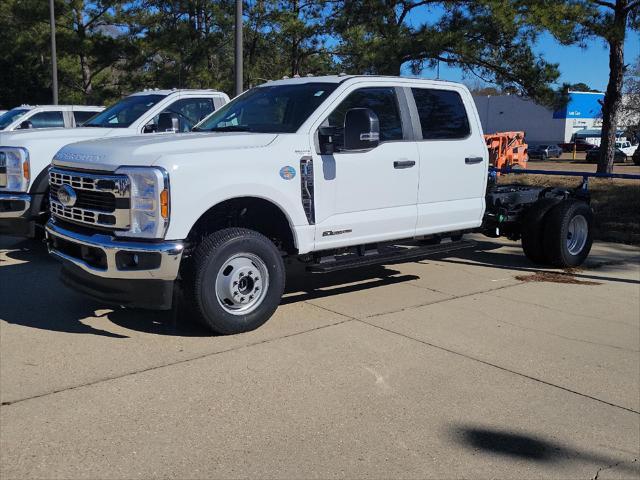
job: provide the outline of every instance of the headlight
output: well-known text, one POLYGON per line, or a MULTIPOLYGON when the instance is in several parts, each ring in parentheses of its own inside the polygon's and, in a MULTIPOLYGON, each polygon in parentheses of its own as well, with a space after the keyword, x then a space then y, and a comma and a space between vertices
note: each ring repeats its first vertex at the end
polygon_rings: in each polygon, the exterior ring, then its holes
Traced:
POLYGON ((28 151, 24 148, 18 147, 0 147, 0 188, 11 191, 24 192, 28 190, 30 179, 30 167, 28 151), (3 180, 3 173, 5 177, 3 180))
POLYGON ((169 180, 167 172, 163 169, 152 167, 123 167, 116 170, 116 174, 126 175, 130 182, 130 198, 131 228, 126 231, 115 231, 116 235, 120 236, 144 238, 163 238, 169 223, 169 209, 170 205, 169 190, 169 180))

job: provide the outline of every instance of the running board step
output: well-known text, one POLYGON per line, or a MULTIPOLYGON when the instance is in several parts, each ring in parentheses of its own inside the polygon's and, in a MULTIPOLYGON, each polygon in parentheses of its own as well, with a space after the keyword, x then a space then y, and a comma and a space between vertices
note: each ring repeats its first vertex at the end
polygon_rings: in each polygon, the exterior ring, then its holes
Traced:
POLYGON ((390 264, 399 263, 407 261, 414 261, 432 256, 451 252, 475 247, 478 244, 474 241, 456 241, 435 245, 412 247, 387 247, 380 253, 364 255, 350 254, 333 260, 317 262, 307 266, 307 271, 315 273, 326 273, 348 269, 381 264, 390 264))

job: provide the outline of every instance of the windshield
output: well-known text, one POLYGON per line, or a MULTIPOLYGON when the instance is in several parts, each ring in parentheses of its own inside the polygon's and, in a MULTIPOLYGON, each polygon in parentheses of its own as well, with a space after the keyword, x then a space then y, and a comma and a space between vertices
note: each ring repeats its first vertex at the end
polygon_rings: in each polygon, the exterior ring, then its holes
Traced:
POLYGON ((241 131, 271 133, 294 133, 317 107, 336 89, 337 84, 329 83, 306 83, 302 84, 257 87, 246 92, 204 120, 192 130, 197 131, 241 131))
POLYGON ((124 128, 127 128, 135 121, 157 103, 166 97, 164 95, 152 94, 147 95, 137 95, 128 97, 113 105, 97 115, 84 124, 83 127, 124 128))
POLYGON ((1 115, 0 116, 0 130, 4 129, 12 123, 17 119, 29 111, 29 109, 21 108, 15 108, 8 111, 1 115))

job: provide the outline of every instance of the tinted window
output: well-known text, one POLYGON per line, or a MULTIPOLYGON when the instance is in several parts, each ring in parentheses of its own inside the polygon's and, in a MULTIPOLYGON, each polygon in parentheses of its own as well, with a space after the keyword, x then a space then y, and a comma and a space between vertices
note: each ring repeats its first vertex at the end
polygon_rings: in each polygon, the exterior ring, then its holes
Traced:
POLYGON ((33 128, 45 128, 64 127, 64 122, 63 113, 60 111, 49 111, 38 113, 30 117, 26 120, 32 123, 33 128))
POLYGON ((246 92, 229 103, 198 125, 197 130, 216 131, 242 131, 276 133, 294 133, 310 115, 327 97, 337 87, 336 83, 308 83, 257 87, 246 92))
POLYGON ((417 106, 422 132, 423 139, 427 140, 436 139, 457 139, 464 138, 470 134, 470 127, 465 108, 461 98, 457 92, 444 90, 412 88, 412 92, 417 106))
POLYGON ((74 111, 73 114, 75 120, 76 126, 80 126, 82 125, 88 120, 97 114, 97 112, 85 111, 74 111))
POLYGON ((152 94, 147 95, 134 95, 126 98, 108 108, 94 117, 82 126, 89 127, 118 128, 127 128, 142 115, 160 101, 166 97, 164 95, 152 94))
POLYGON ((16 108, 6 112, 0 116, 0 129, 4 129, 12 123, 17 119, 30 110, 28 109, 20 108, 16 108))
MULTIPOLYGON (((184 132, 188 132, 199 122, 214 111, 213 99, 204 98, 191 98, 176 101, 165 109, 162 113, 173 113, 179 118, 179 131, 184 132)), ((150 123, 157 124, 158 116, 150 123)))
POLYGON ((364 88, 351 93, 328 117, 325 125, 339 129, 343 129, 345 116, 347 111, 353 108, 369 108, 378 116, 380 128, 380 142, 404 139, 403 138, 402 124, 395 91, 392 87, 381 87, 379 88, 364 88))

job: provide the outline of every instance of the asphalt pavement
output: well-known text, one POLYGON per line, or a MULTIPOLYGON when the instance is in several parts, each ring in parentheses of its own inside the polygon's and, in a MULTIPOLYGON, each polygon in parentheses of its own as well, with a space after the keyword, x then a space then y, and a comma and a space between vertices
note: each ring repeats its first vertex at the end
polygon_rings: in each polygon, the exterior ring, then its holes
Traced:
POLYGON ((180 315, 108 307, 63 288, 58 279, 58 266, 38 243, 0 237, 0 479, 37 478, 194 478, 640 478, 640 248, 617 244, 596 243, 585 268, 570 272, 541 271, 525 260, 518 243, 479 239, 477 248, 444 258, 322 275, 305 275, 292 265, 286 295, 274 317, 260 329, 243 335, 216 337, 180 315))

